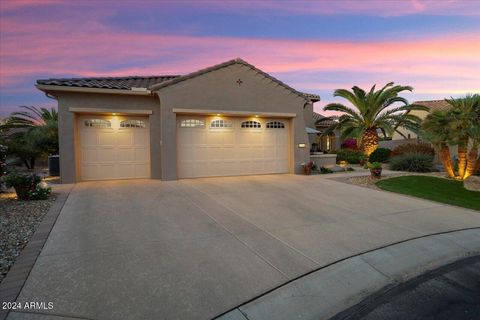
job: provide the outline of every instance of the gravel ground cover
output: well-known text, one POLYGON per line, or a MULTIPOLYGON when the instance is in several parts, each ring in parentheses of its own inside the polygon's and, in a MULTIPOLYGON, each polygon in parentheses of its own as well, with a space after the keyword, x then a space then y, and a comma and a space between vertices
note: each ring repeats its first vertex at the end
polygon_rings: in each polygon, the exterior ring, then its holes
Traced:
POLYGON ((49 209, 51 205, 55 200, 55 194, 52 194, 47 200, 25 201, 20 201, 15 198, 15 193, 10 193, 0 193, 0 282, 1 282, 14 262, 16 258, 24 247, 49 209))

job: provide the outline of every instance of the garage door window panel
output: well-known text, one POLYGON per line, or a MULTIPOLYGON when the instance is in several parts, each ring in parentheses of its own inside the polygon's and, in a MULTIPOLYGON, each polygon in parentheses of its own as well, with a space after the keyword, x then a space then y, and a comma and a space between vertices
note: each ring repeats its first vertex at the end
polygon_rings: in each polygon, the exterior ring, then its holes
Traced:
POLYGON ((181 128, 204 128, 205 126, 205 122, 199 119, 183 119, 185 120, 181 120, 180 125, 181 128))
POLYGON ((283 129, 285 128, 285 124, 283 122, 277 121, 270 121, 272 122, 268 122, 266 126, 267 129, 283 129))
POLYGON ((241 128, 249 128, 260 129, 261 127, 261 123, 257 121, 243 121, 241 124, 241 128))
POLYGON ((85 127, 96 128, 111 128, 111 122, 107 120, 103 119, 87 119, 84 121, 84 125, 85 127))
POLYGON ((233 122, 229 120, 219 119, 215 120, 213 120, 210 125, 210 128, 214 128, 212 129, 219 128, 232 128, 233 126, 233 122))
POLYGON ((146 128, 146 122, 142 120, 130 119, 126 120, 125 120, 120 123, 120 128, 146 128))

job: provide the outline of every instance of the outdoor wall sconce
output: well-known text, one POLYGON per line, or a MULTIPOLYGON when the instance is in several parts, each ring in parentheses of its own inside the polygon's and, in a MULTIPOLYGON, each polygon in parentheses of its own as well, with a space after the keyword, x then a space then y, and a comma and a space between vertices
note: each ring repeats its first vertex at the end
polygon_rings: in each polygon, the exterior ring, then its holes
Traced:
POLYGON ((306 144, 304 143, 299 143, 298 146, 298 148, 306 148, 306 144))

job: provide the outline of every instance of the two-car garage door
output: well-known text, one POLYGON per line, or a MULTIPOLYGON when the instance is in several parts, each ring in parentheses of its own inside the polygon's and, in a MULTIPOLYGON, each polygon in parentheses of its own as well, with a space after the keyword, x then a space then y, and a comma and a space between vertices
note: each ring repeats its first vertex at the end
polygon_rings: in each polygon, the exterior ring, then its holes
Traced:
POLYGON ((240 118, 210 117, 195 117, 183 116, 177 118, 177 164, 179 178, 259 174, 278 173, 287 173, 289 162, 289 146, 288 121, 284 119, 240 118))

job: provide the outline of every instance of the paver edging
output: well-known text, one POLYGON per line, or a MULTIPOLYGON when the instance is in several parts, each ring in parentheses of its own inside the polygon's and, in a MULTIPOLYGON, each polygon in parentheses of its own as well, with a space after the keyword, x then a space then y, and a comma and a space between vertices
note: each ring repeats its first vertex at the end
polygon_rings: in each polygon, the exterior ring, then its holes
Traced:
MULTIPOLYGON (((348 308, 360 302, 368 296, 386 288, 392 287, 424 273, 466 257, 480 254, 480 228, 469 228, 432 234, 402 241, 342 259, 312 271, 268 291, 234 308, 215 317, 214 319, 225 320, 295 319, 327 319, 348 308), (402 260, 409 262, 403 270, 399 268, 396 274, 387 274, 381 270, 385 268, 381 263, 377 264, 371 259, 372 255, 387 255, 397 263, 401 264, 402 255, 409 254, 408 250, 402 254, 402 245, 404 249, 417 248, 416 253, 422 255, 423 260, 414 267, 411 263, 412 257, 402 260), (429 241, 438 241, 437 251, 429 251, 428 245, 429 241), (344 268, 343 275, 336 274, 335 269, 344 268), (446 248, 450 251, 446 254, 440 251, 446 248), (395 257, 395 251, 400 251, 400 256, 395 257), (355 272, 360 269, 364 270, 362 274, 355 272), (474 239, 473 244, 469 237, 474 239)), ((389 260, 380 258, 380 262, 389 260)))
MULTIPOLYGON (((43 248, 54 225, 73 187, 69 186, 59 192, 57 197, 31 237, 17 258, 7 274, 0 284, 0 301, 5 302, 14 302, 20 293, 35 263, 43 248)), ((0 309, 0 320, 4 320, 8 316, 9 310, 0 309)))

